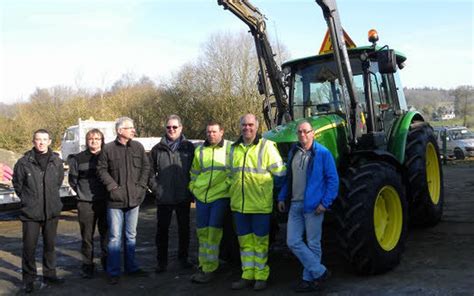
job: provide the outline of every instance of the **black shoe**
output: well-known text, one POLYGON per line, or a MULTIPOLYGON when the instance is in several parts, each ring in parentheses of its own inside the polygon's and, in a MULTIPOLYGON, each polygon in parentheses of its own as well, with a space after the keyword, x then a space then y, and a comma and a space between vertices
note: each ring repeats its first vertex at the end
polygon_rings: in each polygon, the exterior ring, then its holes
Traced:
POLYGON ((302 280, 296 286, 294 291, 297 293, 300 293, 313 292, 317 290, 317 288, 314 284, 313 282, 302 280))
POLYGON ((55 277, 43 277, 43 283, 47 284, 48 285, 60 285, 64 283, 65 282, 64 278, 62 278, 54 276, 55 277))
POLYGON ((231 288, 233 290, 239 290, 252 286, 252 284, 255 282, 251 280, 243 279, 242 278, 237 281, 232 283, 231 288))
POLYGON ((117 285, 119 282, 119 276, 110 276, 108 279, 109 284, 112 285, 117 285))
POLYGON ((128 275, 134 277, 148 277, 149 273, 146 271, 142 269, 138 269, 132 272, 129 272, 128 275))
POLYGON ((167 266, 165 265, 158 265, 155 269, 155 273, 162 273, 167 271, 167 266))
POLYGON ((92 279, 94 274, 94 265, 83 265, 82 268, 81 274, 82 278, 87 279, 92 279))
POLYGON ((182 269, 189 269, 194 267, 194 266, 190 261, 189 263, 188 259, 180 259, 179 262, 182 269))
POLYGON ((331 273, 327 268, 326 271, 318 278, 313 281, 313 284, 316 288, 317 289, 321 288, 324 283, 331 277, 331 273))
POLYGON ((28 294, 33 292, 34 288, 34 283, 32 282, 28 282, 30 283, 26 283, 24 288, 24 292, 28 294))

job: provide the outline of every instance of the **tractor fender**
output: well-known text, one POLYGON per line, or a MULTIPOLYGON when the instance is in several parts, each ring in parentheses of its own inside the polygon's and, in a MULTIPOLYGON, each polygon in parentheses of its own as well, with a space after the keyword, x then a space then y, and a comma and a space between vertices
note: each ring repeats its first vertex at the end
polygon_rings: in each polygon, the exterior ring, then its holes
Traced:
POLYGON ((410 129, 410 125, 415 121, 425 121, 423 117, 419 112, 415 111, 410 111, 405 114, 398 119, 395 123, 390 133, 390 137, 388 143, 388 150, 397 160, 399 164, 403 164, 405 160, 405 152, 407 141, 408 133, 410 129))

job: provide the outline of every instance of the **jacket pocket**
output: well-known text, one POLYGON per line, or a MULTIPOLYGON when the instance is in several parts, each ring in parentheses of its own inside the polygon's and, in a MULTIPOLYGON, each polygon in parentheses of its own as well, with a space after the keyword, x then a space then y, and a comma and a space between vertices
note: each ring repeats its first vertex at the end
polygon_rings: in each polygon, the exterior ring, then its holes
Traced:
POLYGON ((117 202, 125 201, 126 199, 126 195, 125 188, 124 188, 121 186, 120 186, 114 190, 111 191, 109 196, 110 200, 110 201, 117 202))

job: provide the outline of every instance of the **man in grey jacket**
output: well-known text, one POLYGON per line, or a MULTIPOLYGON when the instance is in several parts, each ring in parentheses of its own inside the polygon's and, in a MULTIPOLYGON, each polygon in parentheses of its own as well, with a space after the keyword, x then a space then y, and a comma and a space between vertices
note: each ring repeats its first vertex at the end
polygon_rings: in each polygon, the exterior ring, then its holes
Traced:
POLYGON ((117 118, 116 125, 117 139, 110 143, 106 144, 99 156, 97 168, 98 175, 101 181, 105 186, 109 194, 107 201, 107 217, 109 235, 107 265, 107 270, 110 284, 117 284, 121 273, 120 262, 120 252, 122 244, 122 233, 125 233, 124 253, 125 261, 125 272, 130 275, 146 275, 144 271, 139 268, 135 260, 136 229, 138 220, 139 208, 144 199, 146 191, 148 178, 150 169, 148 159, 145 154, 144 146, 133 139, 135 131, 133 120, 127 117, 117 118))
POLYGON ((188 260, 189 237, 190 233, 189 225, 190 219, 190 204, 192 196, 188 188, 190 177, 189 173, 192 163, 194 155, 194 145, 182 135, 182 122, 180 117, 176 115, 170 115, 166 121, 166 133, 162 140, 152 148, 150 155, 151 173, 149 182, 149 186, 156 198, 157 208, 157 230, 156 234, 157 256, 157 263, 156 272, 158 273, 166 271, 168 263, 168 238, 171 219, 173 211, 175 210, 178 222, 179 242, 178 258, 182 268, 187 268, 193 267, 188 260))

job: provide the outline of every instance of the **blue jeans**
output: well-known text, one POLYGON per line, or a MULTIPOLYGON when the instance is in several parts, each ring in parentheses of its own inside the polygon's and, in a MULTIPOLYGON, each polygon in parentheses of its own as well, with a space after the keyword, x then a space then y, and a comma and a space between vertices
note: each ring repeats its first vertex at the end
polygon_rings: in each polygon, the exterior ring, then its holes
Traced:
POLYGON ((326 267, 321 264, 322 251, 321 246, 322 224, 324 218, 324 214, 317 215, 316 212, 304 213, 304 204, 301 200, 296 202, 292 202, 289 211, 287 229, 287 243, 289 247, 294 254, 304 266, 303 275, 303 280, 308 281, 312 281, 320 277, 326 271, 326 267), (306 231, 306 244, 303 239, 303 235, 306 231))
POLYGON ((135 261, 136 232, 139 210, 139 206, 132 208, 117 209, 113 208, 107 208, 107 220, 109 227, 108 255, 107 260, 107 272, 109 276, 119 276, 121 269, 121 260, 120 255, 122 243, 122 233, 125 232, 124 257, 124 265, 126 273, 130 273, 139 269, 135 261))

